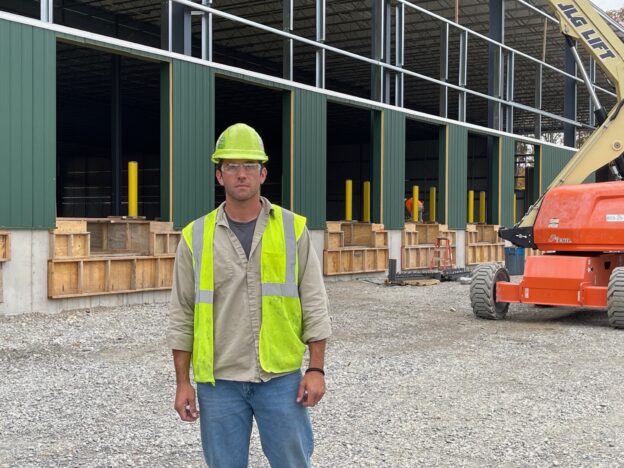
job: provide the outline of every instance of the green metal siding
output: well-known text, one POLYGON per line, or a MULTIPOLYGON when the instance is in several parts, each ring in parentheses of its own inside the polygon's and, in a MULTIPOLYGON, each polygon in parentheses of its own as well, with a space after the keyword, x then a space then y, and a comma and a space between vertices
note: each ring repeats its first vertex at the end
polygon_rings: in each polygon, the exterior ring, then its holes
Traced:
POLYGON ((497 180, 500 184, 497 183, 498 192, 496 202, 499 210, 495 210, 496 218, 492 220, 493 223, 505 226, 510 226, 514 224, 513 215, 513 211, 515 184, 515 139, 507 137, 499 137, 499 158, 497 180))
POLYGON ((437 213, 443 217, 438 216, 438 221, 448 225, 449 229, 465 229, 467 217, 467 156, 468 132, 466 128, 459 125, 449 124, 441 130, 440 145, 444 150, 440 157, 440 182, 437 213))
POLYGON ((215 186, 214 167, 209 158, 213 151, 215 138, 214 121, 214 71, 207 67, 174 59, 172 84, 173 90, 173 156, 173 223, 178 228, 214 209, 214 190, 215 186))
POLYGON ((570 159, 574 153, 574 151, 563 148, 559 148, 550 146, 542 146, 540 154, 541 182, 541 193, 544 193, 547 188, 557 175, 570 159))
MULTIPOLYGON (((293 150, 294 154, 293 183, 293 200, 287 199, 289 204, 284 203, 285 207, 289 205, 297 212, 307 217, 308 221, 308 227, 312 229, 324 229, 326 218, 326 179, 327 157, 327 101, 325 95, 304 90, 293 90, 294 107, 293 120, 294 133, 293 150)), ((284 180, 290 180, 290 157, 284 166, 284 180)), ((291 155, 290 151, 284 155, 291 155)), ((287 182, 286 186, 290 188, 287 182)))
POLYGON ((3 169, 0 173, 0 226, 7 228, 46 229, 55 227, 56 132, 56 40, 53 32, 0 20, 0 146, 0 164, 3 169))
POLYGON ((383 160, 383 222, 386 229, 402 229, 404 225, 404 196, 405 174, 405 114, 396 111, 387 110, 383 112, 383 143, 384 147, 383 160))

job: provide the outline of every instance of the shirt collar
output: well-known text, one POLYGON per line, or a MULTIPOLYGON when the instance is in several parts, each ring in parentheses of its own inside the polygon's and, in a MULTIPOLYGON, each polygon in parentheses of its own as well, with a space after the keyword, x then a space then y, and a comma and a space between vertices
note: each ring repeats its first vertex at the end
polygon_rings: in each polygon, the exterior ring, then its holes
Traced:
MULTIPOLYGON (((260 198, 262 205, 261 211, 259 216, 266 216, 273 215, 274 209, 270 201, 266 198, 261 196, 260 198)), ((224 208, 226 203, 222 202, 218 207, 216 224, 219 225, 228 226, 226 212, 225 214, 224 208)))

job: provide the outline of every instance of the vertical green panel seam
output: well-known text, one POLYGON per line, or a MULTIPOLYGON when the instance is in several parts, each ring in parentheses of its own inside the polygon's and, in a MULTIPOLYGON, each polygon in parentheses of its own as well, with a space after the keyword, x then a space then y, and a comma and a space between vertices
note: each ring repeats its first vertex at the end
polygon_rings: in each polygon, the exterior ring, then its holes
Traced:
POLYGON ((10 207, 12 203, 10 188, 10 170, 11 148, 10 115, 10 90, 9 86, 10 80, 10 52, 11 48, 9 23, 0 19, 0 44, 5 45, 0 48, 0 140, 5 150, 0 152, 0 163, 5 170, 0 171, 0 198, 3 202, 0 205, 0 226, 5 227, 10 225, 10 207))
POLYGON ((35 187, 34 182, 33 139, 35 131, 33 109, 34 104, 33 97, 35 84, 33 65, 35 61, 44 59, 36 56, 34 40, 35 32, 33 27, 22 27, 22 38, 23 44, 22 55, 21 86, 23 91, 22 98, 22 136, 22 152, 21 159, 22 169, 20 190, 21 194, 21 226, 28 227, 33 227, 33 193, 42 189, 42 187, 35 187))
POLYGON ((11 175, 9 183, 12 199, 10 215, 10 223, 14 226, 21 227, 21 220, 19 214, 21 210, 21 200, 16 200, 16 194, 20 193, 19 188, 21 173, 19 166, 22 150, 20 145, 21 141, 20 135, 21 109, 22 104, 21 99, 22 89, 20 86, 20 81, 22 50, 22 45, 19 34, 21 26, 10 22, 10 41, 9 48, 11 56, 10 59, 10 68, 11 74, 9 84, 9 112, 12 117, 10 124, 9 170, 11 175))
POLYGON ((47 153, 44 141, 46 118, 45 86, 47 82, 45 37, 42 30, 35 29, 33 41, 33 59, 32 63, 34 77, 40 77, 33 82, 32 122, 34 131, 32 135, 32 153, 39 161, 32 166, 32 189, 33 199, 31 205, 33 227, 40 227, 44 219, 46 208, 45 178, 47 153))

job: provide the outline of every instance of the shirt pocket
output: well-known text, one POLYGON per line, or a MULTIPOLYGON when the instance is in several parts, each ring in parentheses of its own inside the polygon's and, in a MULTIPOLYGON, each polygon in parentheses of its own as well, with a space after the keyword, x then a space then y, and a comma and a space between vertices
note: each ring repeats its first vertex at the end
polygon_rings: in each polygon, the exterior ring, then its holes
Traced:
POLYGON ((231 284, 233 277, 233 268, 231 262, 221 262, 221 264, 214 264, 214 283, 215 289, 231 284))

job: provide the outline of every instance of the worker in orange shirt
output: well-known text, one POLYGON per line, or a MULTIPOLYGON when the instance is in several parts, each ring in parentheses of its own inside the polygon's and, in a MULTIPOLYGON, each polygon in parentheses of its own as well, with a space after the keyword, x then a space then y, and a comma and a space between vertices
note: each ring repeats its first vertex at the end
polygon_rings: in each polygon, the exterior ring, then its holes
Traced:
MULTIPOLYGON (((405 207, 409 214, 411 220, 412 218, 413 220, 413 197, 411 197, 405 200, 405 207)), ((423 221, 423 217, 424 205, 422 201, 418 199, 418 222, 422 223, 423 221)))

